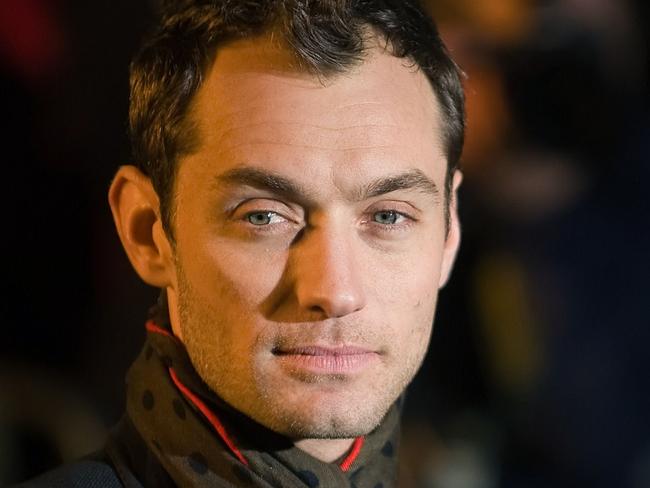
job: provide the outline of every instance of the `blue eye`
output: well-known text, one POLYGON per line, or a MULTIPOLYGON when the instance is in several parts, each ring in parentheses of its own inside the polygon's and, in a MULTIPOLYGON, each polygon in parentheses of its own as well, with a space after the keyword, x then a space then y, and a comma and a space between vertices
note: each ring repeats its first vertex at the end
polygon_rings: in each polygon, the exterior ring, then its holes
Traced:
POLYGON ((252 224, 257 226, 261 226, 270 224, 272 219, 273 212, 254 212, 247 214, 246 219, 252 224))
POLYGON ((375 212, 372 217, 374 222, 385 225, 393 225, 397 223, 399 219, 404 217, 399 213, 392 210, 382 210, 384 211, 375 212))
POLYGON ((278 213, 273 211, 253 211, 245 215, 245 219, 251 224, 258 227, 267 226, 273 224, 277 224, 288 221, 285 217, 278 213))

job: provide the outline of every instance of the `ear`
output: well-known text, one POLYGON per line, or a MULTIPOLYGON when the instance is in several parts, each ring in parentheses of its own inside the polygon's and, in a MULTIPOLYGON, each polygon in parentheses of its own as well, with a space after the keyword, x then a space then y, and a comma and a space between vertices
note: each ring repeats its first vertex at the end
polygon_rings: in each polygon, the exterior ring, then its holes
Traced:
POLYGON ((156 287, 168 287, 173 281, 174 271, 172 246, 163 228, 160 216, 160 208, 159 199, 149 178, 133 166, 122 166, 117 172, 110 187, 108 197, 116 227, 123 246, 134 269, 145 282, 156 287))
POLYGON ((449 206, 449 231, 444 245, 441 272, 439 282, 439 288, 444 287, 450 276, 460 244, 461 238, 461 231, 457 208, 458 196, 457 198, 458 189, 462 183, 463 175, 459 170, 455 170, 453 178, 449 206))

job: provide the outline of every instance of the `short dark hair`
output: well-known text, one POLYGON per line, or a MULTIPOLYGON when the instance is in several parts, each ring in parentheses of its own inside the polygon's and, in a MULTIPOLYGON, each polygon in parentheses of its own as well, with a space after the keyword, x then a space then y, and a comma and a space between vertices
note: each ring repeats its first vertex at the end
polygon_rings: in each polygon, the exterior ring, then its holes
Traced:
POLYGON ((160 200, 163 227, 173 241, 172 220, 174 182, 178 158, 191 153, 196 143, 196 133, 188 116, 190 104, 212 64, 219 45, 227 41, 257 36, 272 30, 279 32, 303 69, 319 76, 329 76, 344 72, 363 62, 369 32, 384 39, 394 56, 410 60, 428 77, 442 110, 444 147, 448 164, 445 188, 448 203, 453 173, 458 166, 464 140, 465 118, 462 73, 449 55, 433 22, 416 0, 171 0, 163 10, 160 23, 146 40, 132 62, 130 69, 130 132, 135 163, 151 180, 160 200))

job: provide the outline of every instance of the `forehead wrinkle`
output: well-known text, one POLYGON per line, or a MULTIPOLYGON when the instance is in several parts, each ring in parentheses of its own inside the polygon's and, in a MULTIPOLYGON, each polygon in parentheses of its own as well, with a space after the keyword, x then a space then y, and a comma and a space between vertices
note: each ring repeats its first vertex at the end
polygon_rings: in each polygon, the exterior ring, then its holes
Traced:
MULTIPOLYGON (((258 114, 262 114, 269 109, 269 101, 266 99, 264 103, 257 103, 248 100, 246 105, 242 105, 242 101, 238 102, 235 108, 229 110, 225 109, 223 104, 215 102, 212 103, 208 102, 203 110, 208 110, 211 112, 218 110, 217 114, 211 113, 212 116, 219 120, 249 120, 258 114)), ((370 106, 377 107, 387 106, 387 102, 383 101, 367 101, 363 102, 356 102, 330 107, 324 107, 322 111, 312 117, 324 118, 328 114, 337 113, 335 112, 345 110, 346 114, 350 114, 350 109, 357 107, 360 109, 370 106)), ((368 113, 362 113, 361 115, 376 117, 379 112, 372 111, 368 113)), ((379 113, 386 113, 386 110, 379 113)), ((198 105, 198 101, 193 104, 198 105)), ((200 98, 200 95, 195 98, 200 98)), ((259 92, 261 90, 255 89, 259 92)), ((301 112, 296 110, 299 114, 301 112)))
POLYGON ((371 128, 375 129, 380 128, 391 128, 389 129, 399 128, 399 125, 387 124, 356 124, 337 127, 333 127, 302 122, 290 122, 270 120, 256 123, 251 123, 231 126, 221 131, 220 136, 221 139, 230 134, 239 130, 265 126, 270 125, 274 126, 305 127, 334 132, 362 128, 371 128))
MULTIPOLYGON (((387 148, 391 145, 380 144, 393 134, 402 133, 403 126, 393 122, 383 123, 377 120, 374 116, 366 117, 367 120, 339 125, 334 122, 328 123, 314 123, 307 120, 264 120, 259 117, 242 117, 248 110, 229 116, 223 116, 208 126, 196 123, 200 137, 198 146, 216 146, 218 153, 236 149, 248 144, 253 145, 266 144, 278 146, 283 145, 301 148, 312 148, 318 150, 339 150, 387 148), (345 140, 351 142, 356 139, 360 141, 365 139, 369 144, 345 144, 345 140), (316 141, 320 139, 327 144, 300 144, 305 141, 316 141)), ((320 120, 325 117, 312 117, 320 120)))
POLYGON ((400 146, 390 145, 372 145, 362 146, 356 145, 344 147, 339 147, 333 148, 329 146, 319 146, 311 144, 299 144, 291 142, 279 142, 272 140, 265 141, 261 140, 259 141, 248 141, 226 147, 220 148, 219 154, 232 150, 239 149, 248 146, 284 146, 303 149, 313 149, 325 151, 340 152, 345 152, 363 150, 388 149, 394 149, 400 146))
MULTIPOLYGON (((195 114, 204 120, 212 120, 208 129, 214 128, 215 122, 226 126, 230 125, 263 122, 266 117, 274 118, 276 106, 283 106, 289 110, 284 114, 291 118, 296 118, 296 122, 310 125, 310 120, 316 119, 334 122, 332 124, 313 125, 313 126, 327 128, 337 125, 342 114, 350 121, 356 120, 359 126, 370 125, 388 117, 391 124, 376 124, 399 127, 403 125, 404 106, 395 104, 385 100, 376 100, 356 101, 349 103, 332 99, 327 88, 316 87, 312 90, 283 90, 278 90, 277 84, 281 83, 281 79, 275 79, 270 87, 262 77, 235 84, 229 89, 223 86, 217 88, 218 96, 207 98, 201 91, 196 99, 205 98, 201 103, 197 103, 200 113, 195 114), (248 86, 253 93, 258 93, 258 97, 239 99, 232 94, 244 91, 248 86), (309 108, 312 112, 306 120, 304 108, 309 108), (322 96, 314 97, 316 90, 322 90, 322 96)), ((269 123, 276 123, 273 119, 269 123)))
MULTIPOLYGON (((387 148, 389 145, 375 145, 347 147, 334 147, 311 144, 296 144, 290 139, 297 139, 294 135, 296 131, 287 130, 284 138, 290 138, 286 141, 277 141, 278 135, 268 136, 268 139, 261 136, 253 137, 249 131, 256 128, 271 127, 275 128, 282 127, 289 128, 306 129, 313 133, 307 139, 314 139, 320 135, 318 131, 328 134, 341 134, 337 140, 346 137, 346 132, 355 134, 351 131, 364 130, 374 131, 374 135, 378 137, 382 133, 399 129, 398 125, 378 124, 357 124, 340 127, 335 127, 299 122, 286 122, 269 120, 263 122, 233 125, 224 129, 216 136, 215 141, 219 148, 225 151, 239 148, 246 144, 257 145, 261 144, 280 145, 285 144, 292 147, 309 148, 324 150, 340 149, 339 150, 378 148, 387 148), (238 134, 245 134, 244 140, 239 141, 238 134)), ((337 145, 336 139, 332 144, 337 145)))
POLYGON ((340 127, 336 127, 298 122, 264 121, 231 126, 202 139, 203 143, 215 147, 218 155, 222 156, 229 153, 231 156, 246 147, 267 146, 280 148, 284 147, 328 152, 333 151, 340 152, 360 150, 371 150, 390 149, 402 151, 403 146, 397 137, 391 137, 391 134, 401 134, 401 126, 389 124, 353 124, 340 127), (268 127, 272 129, 271 134, 264 130, 268 127))
POLYGON ((251 110, 243 110, 221 115, 218 121, 203 130, 213 130, 218 127, 218 138, 222 139, 236 131, 244 129, 251 129, 268 126, 275 129, 282 126, 291 127, 302 127, 310 129, 316 129, 331 132, 339 132, 354 129, 399 129, 404 126, 392 120, 391 123, 385 123, 378 121, 377 114, 364 114, 363 120, 351 123, 342 124, 334 122, 328 124, 320 123, 313 123, 312 120, 327 120, 326 114, 320 114, 311 116, 308 120, 287 120, 288 117, 284 119, 279 119, 260 117, 260 112, 251 110))

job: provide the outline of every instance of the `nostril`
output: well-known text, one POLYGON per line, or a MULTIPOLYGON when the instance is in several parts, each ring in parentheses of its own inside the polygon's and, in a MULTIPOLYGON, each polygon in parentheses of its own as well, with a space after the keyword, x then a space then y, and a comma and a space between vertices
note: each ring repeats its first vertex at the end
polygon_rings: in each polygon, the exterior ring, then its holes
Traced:
POLYGON ((311 295, 311 303, 307 307, 310 312, 317 313, 328 318, 335 318, 344 316, 358 311, 363 308, 365 302, 361 293, 357 291, 356 293, 344 293, 324 295, 311 295))

